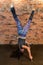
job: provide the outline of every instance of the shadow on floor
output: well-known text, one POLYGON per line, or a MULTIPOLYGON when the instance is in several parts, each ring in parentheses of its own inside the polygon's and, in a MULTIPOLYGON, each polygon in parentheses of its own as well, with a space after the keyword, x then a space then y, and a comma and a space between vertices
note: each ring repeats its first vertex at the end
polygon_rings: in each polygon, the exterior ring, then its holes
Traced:
POLYGON ((34 60, 32 63, 28 58, 28 54, 26 50, 25 51, 23 55, 21 56, 19 60, 18 61, 17 53, 18 55, 17 48, 18 50, 18 45, 0 45, 0 65, 43 65, 43 45, 31 45, 31 49, 34 60))

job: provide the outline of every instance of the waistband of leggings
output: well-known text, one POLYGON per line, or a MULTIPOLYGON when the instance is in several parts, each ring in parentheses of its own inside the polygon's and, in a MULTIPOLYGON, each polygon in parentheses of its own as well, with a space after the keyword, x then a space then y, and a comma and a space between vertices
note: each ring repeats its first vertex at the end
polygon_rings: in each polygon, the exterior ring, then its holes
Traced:
POLYGON ((18 36, 18 40, 19 38, 23 39, 26 39, 26 37, 18 36))

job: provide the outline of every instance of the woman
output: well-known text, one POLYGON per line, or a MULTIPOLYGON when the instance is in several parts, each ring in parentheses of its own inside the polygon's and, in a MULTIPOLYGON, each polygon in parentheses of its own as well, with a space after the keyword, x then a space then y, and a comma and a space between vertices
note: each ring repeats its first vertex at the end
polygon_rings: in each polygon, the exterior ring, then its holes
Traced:
POLYGON ((26 25, 23 27, 22 26, 17 16, 13 5, 11 5, 11 11, 13 15, 13 19, 14 18, 17 25, 18 33, 19 36, 18 39, 19 50, 23 53, 25 48, 28 52, 28 55, 31 61, 33 59, 30 48, 30 46, 27 46, 29 45, 25 42, 26 38, 26 35, 29 29, 30 25, 30 24, 32 21, 33 16, 34 14, 34 10, 32 10, 32 12, 26 25))

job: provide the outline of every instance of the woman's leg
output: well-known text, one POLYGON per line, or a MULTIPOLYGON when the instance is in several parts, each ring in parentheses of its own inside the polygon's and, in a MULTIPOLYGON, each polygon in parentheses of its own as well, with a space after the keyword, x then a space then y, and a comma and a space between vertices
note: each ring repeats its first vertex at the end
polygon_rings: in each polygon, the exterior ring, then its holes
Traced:
POLYGON ((24 27, 23 30, 25 34, 27 33, 30 27, 30 24, 32 21, 34 13, 34 10, 33 10, 27 23, 24 27))
POLYGON ((15 20, 17 24, 18 32, 20 32, 18 31, 23 29, 19 20, 17 16, 14 8, 12 4, 11 8, 10 8, 13 15, 13 17, 15 20))

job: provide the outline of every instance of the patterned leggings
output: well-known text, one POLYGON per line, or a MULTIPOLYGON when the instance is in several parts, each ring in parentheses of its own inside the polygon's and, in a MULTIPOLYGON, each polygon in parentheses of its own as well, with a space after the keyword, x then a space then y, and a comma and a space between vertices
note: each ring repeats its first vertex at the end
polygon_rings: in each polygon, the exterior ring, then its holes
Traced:
POLYGON ((28 21, 26 25, 23 27, 22 26, 16 14, 14 7, 13 8, 12 6, 11 11, 13 15, 13 19, 14 18, 17 24, 18 32, 19 35, 25 37, 27 32, 28 32, 30 25, 31 22, 34 14, 34 12, 33 10, 28 21))

